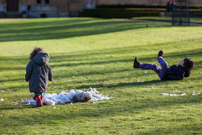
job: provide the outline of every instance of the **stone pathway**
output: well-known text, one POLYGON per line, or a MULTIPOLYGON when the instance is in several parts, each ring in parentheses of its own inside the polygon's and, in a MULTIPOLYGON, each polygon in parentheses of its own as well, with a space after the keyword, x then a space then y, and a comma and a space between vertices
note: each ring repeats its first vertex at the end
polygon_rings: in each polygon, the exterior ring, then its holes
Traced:
MULTIPOLYGON (((145 19, 113 19, 116 20, 124 20, 133 21, 146 22, 153 22, 162 23, 171 24, 172 26, 172 22, 171 21, 167 21, 155 20, 151 20, 147 19, 149 20, 145 19)), ((202 23, 190 23, 190 26, 202 26, 202 23)))

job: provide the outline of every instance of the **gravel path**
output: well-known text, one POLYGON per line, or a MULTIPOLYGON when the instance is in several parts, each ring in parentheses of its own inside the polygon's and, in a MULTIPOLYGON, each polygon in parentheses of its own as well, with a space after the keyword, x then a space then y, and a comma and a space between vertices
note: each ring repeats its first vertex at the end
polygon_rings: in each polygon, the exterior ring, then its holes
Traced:
MULTIPOLYGON (((170 21, 165 21, 155 20, 151 20, 147 19, 149 20, 145 19, 113 19, 116 20, 124 20, 133 21, 146 22, 153 22, 162 23, 171 24, 172 26, 172 22, 170 21)), ((202 26, 202 23, 190 23, 190 26, 202 26)))
MULTIPOLYGON (((163 23, 172 24, 172 22, 168 21, 163 21, 155 20, 151 20, 141 19, 143 20, 139 19, 132 19, 130 20, 139 21, 150 22, 154 22, 163 23)), ((202 26, 202 23, 190 23, 190 26, 202 26)))

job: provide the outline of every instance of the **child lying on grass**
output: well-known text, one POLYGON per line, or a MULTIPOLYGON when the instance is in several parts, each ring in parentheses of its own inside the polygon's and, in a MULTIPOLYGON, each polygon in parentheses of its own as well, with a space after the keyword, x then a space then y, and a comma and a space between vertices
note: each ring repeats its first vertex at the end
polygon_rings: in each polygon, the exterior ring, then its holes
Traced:
POLYGON ((173 65, 170 67, 169 68, 167 63, 163 58, 163 51, 159 51, 157 60, 162 67, 163 68, 161 68, 155 64, 151 64, 145 63, 142 64, 139 62, 137 57, 135 57, 134 61, 133 68, 140 68, 144 70, 154 70, 158 75, 161 80, 180 80, 184 78, 185 77, 189 77, 190 73, 194 66, 194 63, 192 59, 190 58, 186 58, 180 61, 178 65, 173 65))

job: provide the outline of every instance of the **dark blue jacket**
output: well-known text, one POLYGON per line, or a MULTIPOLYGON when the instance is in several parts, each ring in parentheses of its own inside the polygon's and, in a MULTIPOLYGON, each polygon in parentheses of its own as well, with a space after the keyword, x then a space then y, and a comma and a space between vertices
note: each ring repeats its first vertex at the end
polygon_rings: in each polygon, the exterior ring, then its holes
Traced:
POLYGON ((51 68, 48 63, 50 57, 49 57, 48 53, 44 52, 39 52, 41 53, 36 54, 33 59, 29 62, 26 68, 25 80, 28 81, 29 81, 29 88, 30 92, 46 92, 48 84, 48 80, 51 81, 52 81, 52 72, 51 68))
POLYGON ((185 77, 189 77, 190 73, 190 70, 186 68, 179 65, 177 66, 178 65, 174 65, 169 68, 167 70, 165 74, 162 78, 161 80, 180 80, 184 78, 185 77))

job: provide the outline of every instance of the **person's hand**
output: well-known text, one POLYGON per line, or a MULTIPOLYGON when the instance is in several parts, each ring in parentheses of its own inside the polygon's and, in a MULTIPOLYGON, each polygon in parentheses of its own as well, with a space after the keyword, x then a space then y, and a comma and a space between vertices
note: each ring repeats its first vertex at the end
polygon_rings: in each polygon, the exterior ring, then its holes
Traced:
POLYGON ((53 80, 50 82, 54 83, 56 81, 53 80))
POLYGON ((161 49, 158 54, 158 58, 160 55, 162 58, 163 54, 163 51, 161 49))

